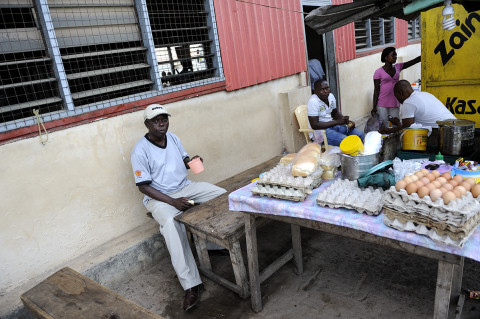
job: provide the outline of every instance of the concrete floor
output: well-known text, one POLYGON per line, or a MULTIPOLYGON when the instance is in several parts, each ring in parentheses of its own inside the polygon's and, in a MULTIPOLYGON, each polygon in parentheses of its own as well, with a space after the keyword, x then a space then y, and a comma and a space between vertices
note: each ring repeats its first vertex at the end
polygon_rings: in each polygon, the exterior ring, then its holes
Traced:
MULTIPOLYGON (((182 309, 183 292, 168 258, 164 258, 161 263, 144 271, 140 275, 126 279, 112 289, 149 310, 166 318, 303 318, 387 318, 391 319, 418 318, 432 318, 434 300, 437 265, 434 260, 338 236, 302 228, 304 274, 298 275, 293 274, 293 266, 290 262, 262 284, 263 311, 255 313, 251 310, 250 299, 242 299, 232 292, 204 277, 206 290, 202 293, 200 304, 190 312, 185 313, 182 309)), ((262 268, 289 248, 290 235, 288 225, 273 221, 268 227, 261 228, 258 232, 260 264, 262 268)), ((471 260, 465 260, 463 288, 467 289, 480 290, 480 264, 471 260)), ((211 256, 214 270, 233 280, 229 256, 211 256)), ((480 300, 470 300, 465 302, 461 319, 480 319, 480 300)))

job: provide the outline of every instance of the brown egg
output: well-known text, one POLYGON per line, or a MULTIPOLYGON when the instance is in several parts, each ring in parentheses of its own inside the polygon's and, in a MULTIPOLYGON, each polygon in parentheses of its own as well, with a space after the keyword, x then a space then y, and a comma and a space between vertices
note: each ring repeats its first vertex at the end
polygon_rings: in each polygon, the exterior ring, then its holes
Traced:
POLYGON ((458 186, 453 189, 456 190, 460 191, 461 195, 463 196, 465 195, 467 191, 466 191, 465 187, 461 186, 458 186))
POLYGON ((416 192, 418 188, 419 187, 415 184, 417 183, 411 183, 406 186, 406 190, 409 195, 416 192))
POLYGON ((396 190, 399 191, 401 190, 399 189, 405 189, 405 188, 407 184, 404 180, 399 180, 395 185, 396 190))
POLYGON ((474 198, 477 198, 480 194, 480 184, 477 184, 471 188, 471 192, 474 198))
POLYGON ((442 185, 446 183, 448 181, 443 177, 439 177, 435 180, 441 183, 442 185))
POLYGON ((457 198, 461 198, 463 196, 461 192, 461 191, 456 188, 451 191, 455 194, 455 195, 457 198))
POLYGON ((422 177, 420 180, 425 184, 423 185, 429 184, 431 182, 429 178, 425 177, 422 177))
POLYGON ((433 170, 435 171, 430 172, 435 175, 436 178, 440 177, 441 173, 437 170, 433 170))
POLYGON ((443 177, 448 181, 452 179, 452 177, 450 173, 448 172, 444 173, 441 175, 443 177))
POLYGON ((422 180, 417 180, 419 181, 413 182, 417 185, 417 189, 418 189, 424 186, 424 184, 422 180))
POLYGON ((406 176, 402 179, 408 184, 410 184, 412 182, 412 178, 410 176, 406 176))
POLYGON ((417 193, 420 198, 422 198, 428 195, 429 195, 430 191, 426 186, 423 186, 417 190, 417 193))
POLYGON ((476 184, 475 180, 473 178, 469 177, 470 178, 466 178, 465 181, 469 182, 471 185, 472 186, 476 184))
POLYGON ((448 205, 449 202, 455 200, 457 198, 455 194, 453 192, 449 191, 445 193, 444 193, 442 197, 443 200, 446 205, 448 205))
POLYGON ((442 184, 440 182, 436 180, 430 183, 433 184, 436 188, 440 188, 442 184))
POLYGON ((469 182, 465 181, 464 181, 459 185, 462 186, 467 190, 465 191, 470 191, 472 187, 472 186, 469 182))
POLYGON ((463 182, 463 177, 459 175, 455 175, 453 178, 453 180, 457 181, 457 183, 459 183, 463 182))
POLYGON ((421 172, 425 175, 424 176, 430 172, 426 169, 424 168, 419 171, 421 172))
POLYGON ((420 171, 419 171, 414 174, 414 175, 418 177, 419 179, 423 177, 425 175, 420 171))
POLYGON ((443 194, 440 189, 435 189, 431 191, 429 195, 432 201, 435 202, 438 198, 442 197, 443 194))
POLYGON ((449 183, 446 183, 441 186, 449 191, 451 191, 455 188, 454 187, 453 185, 449 183))
POLYGON ((448 192, 448 190, 442 186, 442 187, 439 188, 439 190, 443 193, 441 194, 446 194, 444 193, 448 192))
POLYGON ((419 179, 417 175, 411 175, 410 178, 411 176, 412 182, 414 182, 419 180, 419 179))
POLYGON ((453 179, 447 182, 452 185, 454 187, 458 186, 459 183, 455 180, 453 179))
POLYGON ((427 177, 431 182, 435 180, 436 178, 434 174, 430 173, 426 174, 425 177, 427 177))
POLYGON ((433 183, 430 183, 425 185, 431 192, 433 189, 437 189, 433 183))

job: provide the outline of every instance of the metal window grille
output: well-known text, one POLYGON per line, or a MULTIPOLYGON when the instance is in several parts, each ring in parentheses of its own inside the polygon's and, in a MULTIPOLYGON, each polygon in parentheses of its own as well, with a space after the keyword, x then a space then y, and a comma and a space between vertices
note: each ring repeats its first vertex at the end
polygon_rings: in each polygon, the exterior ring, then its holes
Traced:
POLYGON ((421 28, 420 17, 417 17, 417 18, 408 22, 408 40, 416 40, 421 38, 421 28))
POLYGON ((380 18, 375 18, 359 21, 354 21, 355 31, 355 43, 357 51, 365 49, 370 49, 378 46, 382 46, 394 43, 395 37, 394 18, 392 17, 388 19, 380 18))
POLYGON ((214 42, 211 36, 212 28, 208 21, 209 12, 204 0, 166 0, 162 1, 146 0, 155 48, 155 53, 161 75, 162 85, 166 87, 206 79, 216 75, 214 42))
POLYGON ((39 109, 44 122, 150 97, 169 92, 223 80, 218 40, 215 27, 212 0, 37 0, 0 0, 0 132, 35 124, 32 109, 39 109))

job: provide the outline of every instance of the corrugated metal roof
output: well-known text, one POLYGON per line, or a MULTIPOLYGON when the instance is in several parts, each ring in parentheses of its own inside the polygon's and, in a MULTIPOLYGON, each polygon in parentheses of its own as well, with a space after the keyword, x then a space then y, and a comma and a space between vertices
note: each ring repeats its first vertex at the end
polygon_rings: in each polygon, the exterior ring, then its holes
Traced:
POLYGON ((274 79, 301 72, 306 70, 305 43, 303 28, 303 15, 300 1, 282 0, 215 0, 214 3, 223 65, 227 89, 229 91, 253 85, 274 79))

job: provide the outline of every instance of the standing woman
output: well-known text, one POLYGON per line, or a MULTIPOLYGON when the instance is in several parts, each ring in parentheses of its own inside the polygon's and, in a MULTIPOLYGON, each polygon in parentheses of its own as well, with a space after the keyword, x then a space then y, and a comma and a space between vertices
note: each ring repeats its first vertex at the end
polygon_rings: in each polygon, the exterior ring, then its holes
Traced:
POLYGON ((399 103, 394 94, 393 90, 394 86, 399 80, 400 72, 405 69, 421 61, 421 56, 407 62, 395 64, 397 57, 396 49, 393 47, 387 47, 382 51, 381 58, 381 62, 385 62, 384 66, 376 70, 373 77, 374 81, 374 85, 373 106, 372 113, 378 113, 380 119, 384 127, 388 127, 388 116, 399 118, 399 103))

